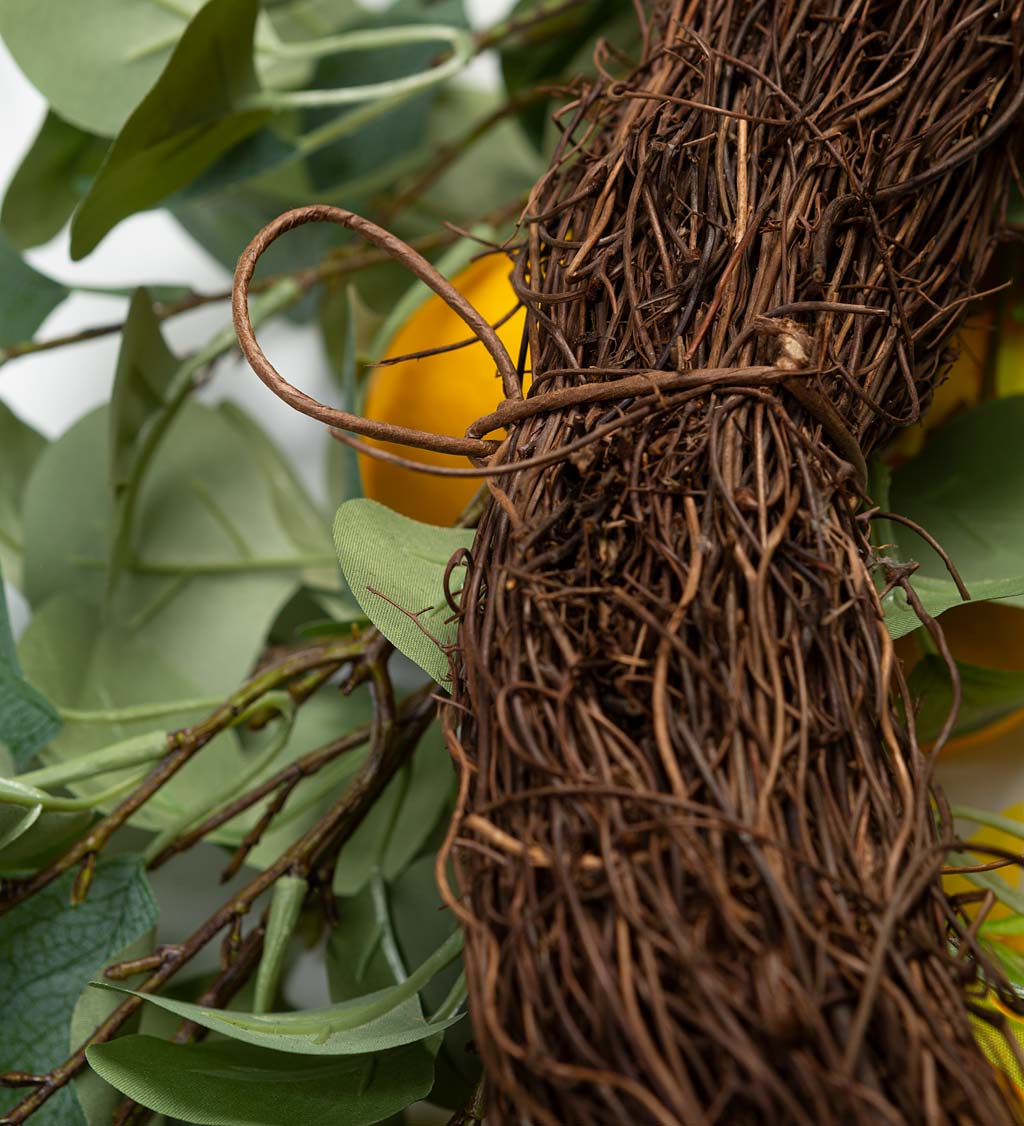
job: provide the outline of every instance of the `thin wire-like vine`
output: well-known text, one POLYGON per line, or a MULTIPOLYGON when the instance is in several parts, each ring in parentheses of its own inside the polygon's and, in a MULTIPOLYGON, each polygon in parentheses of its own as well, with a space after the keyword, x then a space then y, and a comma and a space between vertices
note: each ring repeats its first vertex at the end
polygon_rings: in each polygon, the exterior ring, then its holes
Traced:
POLYGON ((980 281, 1001 230, 1024 102, 1020 6, 991 0, 790 4, 679 3, 656 5, 641 28, 646 53, 635 71, 605 74, 562 113, 564 132, 554 163, 531 197, 512 281, 526 309, 532 392, 469 430, 477 438, 503 421, 510 437, 489 462, 492 503, 480 523, 464 593, 449 740, 464 768, 461 807, 450 841, 458 879, 449 899, 464 920, 473 1017, 489 1081, 488 1121, 593 1124, 1013 1122, 1008 1086, 975 1045, 969 1014, 996 974, 939 878, 954 827, 909 721, 915 710, 882 620, 878 582, 907 586, 909 569, 886 563, 871 544, 865 458, 895 431, 916 422, 950 358, 946 343, 980 281))
POLYGON ((1019 1005, 976 938, 990 895, 969 922, 966 899, 946 896, 940 880, 955 838, 951 814, 931 772, 954 717, 928 753, 917 744, 910 693, 881 614, 885 592, 900 586, 957 678, 947 645, 909 583, 915 565, 894 561, 872 542, 867 458, 898 430, 916 423, 952 357, 947 345, 1003 234, 1008 187, 1018 176, 1023 98, 1022 5, 998 0, 790 4, 677 1, 636 6, 643 58, 620 74, 614 48, 598 46, 599 78, 558 114, 562 139, 524 214, 512 279, 528 325, 514 375, 504 348, 428 263, 379 228, 338 208, 312 207, 287 214, 256 237, 239 266, 235 308, 242 348, 262 379, 296 408, 342 431, 469 455, 489 491, 460 595, 450 600, 461 621, 445 730, 463 775, 458 807, 437 872, 464 927, 473 1020, 487 1075, 489 1123, 994 1123, 1016 1121, 1016 1096, 976 1043, 972 1016, 1005 1033, 1000 1013, 979 1003, 992 987, 1019 1005), (261 251, 285 230, 320 219, 344 224, 402 262, 453 306, 490 348, 507 400, 460 438, 388 430, 305 398, 267 363, 249 327, 244 295, 261 251))

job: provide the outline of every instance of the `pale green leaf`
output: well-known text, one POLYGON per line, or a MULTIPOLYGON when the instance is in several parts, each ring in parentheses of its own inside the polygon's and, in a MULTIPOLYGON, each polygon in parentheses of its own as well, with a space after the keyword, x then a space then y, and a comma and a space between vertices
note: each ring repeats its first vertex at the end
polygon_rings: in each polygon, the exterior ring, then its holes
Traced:
POLYGON ((430 1054, 417 1044, 376 1055, 319 1059, 232 1042, 175 1045, 149 1036, 132 1036, 88 1049, 88 1062, 108 1082, 142 1105, 190 1123, 212 1126, 367 1126, 391 1117, 429 1092, 434 1074, 430 1054))
POLYGON ((253 63, 253 46, 258 6, 257 0, 208 0, 185 30, 157 81, 121 129, 96 179, 72 220, 72 256, 79 259, 90 252, 113 226, 131 214, 157 205, 172 193, 188 184, 233 146, 258 131, 273 116, 268 109, 251 108, 251 97, 260 90, 253 63))
MULTIPOLYGON (((197 681, 189 696, 231 692, 247 672, 278 608, 295 589, 300 569, 310 564, 279 519, 274 497, 257 460, 243 438, 212 409, 188 402, 171 425, 150 466, 136 508, 133 560, 104 616, 107 623, 138 633, 197 681)), ((113 513, 108 482, 108 412, 105 407, 83 419, 47 449, 38 461, 25 494, 24 521, 27 597, 37 609, 54 594, 74 591, 88 604, 104 607, 113 513)), ((157 701, 123 699, 118 706, 157 701)))
MULTIPOLYGON (((30 678, 64 707, 85 711, 126 708, 161 701, 188 700, 197 696, 202 683, 188 676, 189 666, 161 647, 157 636, 104 621, 101 611, 70 592, 54 596, 37 611, 21 639, 19 651, 30 678)), ((178 819, 196 803, 243 774, 246 763, 234 732, 226 732, 200 754, 195 756, 132 818, 134 823, 149 828, 162 828, 178 819)), ((68 722, 40 756, 47 765, 64 763, 102 747, 151 732, 157 735, 199 720, 204 710, 189 710, 142 719, 103 723, 68 722)), ((69 781, 71 793, 92 798, 138 773, 137 767, 69 781)), ((214 615, 215 600, 208 602, 205 613, 214 615)), ((209 621, 215 627, 220 619, 213 615, 209 621)), ((192 628, 199 629, 197 615, 192 628)))
MULTIPOLYGON (((70 890, 76 874, 71 871, 0 918, 0 1010, 5 1015, 0 1025, 0 1071, 17 1070, 44 1073, 66 1059, 68 1052, 69 1023, 76 1003, 87 982, 101 971, 117 952, 145 933, 156 923, 156 909, 138 859, 125 856, 98 864, 87 899, 80 906, 70 906, 70 890)), ((83 1121, 70 1087, 56 1095, 47 1122, 66 1124, 83 1121)), ((0 1091, 0 1111, 9 1107, 21 1097, 17 1091, 0 1091)))
MULTIPOLYGON (((458 955, 462 945, 461 933, 456 932, 404 981, 392 987, 317 1010, 260 1014, 224 1011, 150 994, 137 994, 150 1003, 228 1037, 258 1046, 307 1055, 333 1056, 377 1052, 425 1040, 461 1020, 459 1014, 430 1022, 424 1017, 417 993, 458 955)), ((99 988, 117 988, 101 982, 93 982, 99 988)))
MULTIPOLYGON (((473 530, 446 528, 428 525, 399 514, 374 501, 362 498, 351 500, 339 508, 334 525, 335 545, 345 578, 361 607, 382 634, 437 682, 449 680, 449 665, 444 649, 455 643, 457 628, 444 594, 444 575, 449 562, 457 551, 471 548, 474 536, 473 530)), ((450 578, 451 594, 459 593, 466 572, 462 566, 455 568, 450 578)))
POLYGON ((203 5, 201 0, 91 0, 1 0, 0 5, 0 35, 25 74, 62 118, 89 132, 110 136, 116 133, 158 77, 191 16, 203 5))

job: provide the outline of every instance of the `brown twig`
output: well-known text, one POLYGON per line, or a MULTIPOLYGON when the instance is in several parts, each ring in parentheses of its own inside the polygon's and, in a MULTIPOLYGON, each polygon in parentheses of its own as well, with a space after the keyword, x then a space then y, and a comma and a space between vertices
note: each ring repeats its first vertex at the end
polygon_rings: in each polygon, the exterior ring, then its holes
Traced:
MULTIPOLYGON (((407 760, 433 715, 434 707, 430 699, 424 700, 406 727, 396 728, 393 696, 386 669, 374 661, 369 680, 376 710, 370 752, 354 780, 329 811, 278 859, 235 894, 184 942, 170 949, 168 957, 137 990, 142 993, 155 993, 223 930, 232 929, 272 885, 284 874, 306 875, 326 850, 343 842, 351 836, 388 783, 407 760)), ((18 1126, 38 1110, 49 1098, 73 1079, 84 1067, 87 1047, 111 1039, 144 1002, 140 997, 129 996, 64 1063, 52 1070, 35 1090, 0 1119, 0 1126, 18 1126)), ((236 957, 246 946, 243 938, 236 949, 236 957)))
MULTIPOLYGON (((36 874, 24 880, 5 882, 0 900, 0 914, 7 912, 50 884, 78 864, 84 864, 83 872, 90 872, 96 858, 116 831, 198 752, 262 696, 304 672, 324 667, 339 668, 343 663, 356 661, 365 654, 365 642, 346 641, 324 643, 287 654, 253 677, 232 696, 200 723, 171 734, 168 738, 168 753, 153 769, 140 786, 56 860, 36 874)), ((88 888, 76 885, 76 893, 81 897, 88 888)))

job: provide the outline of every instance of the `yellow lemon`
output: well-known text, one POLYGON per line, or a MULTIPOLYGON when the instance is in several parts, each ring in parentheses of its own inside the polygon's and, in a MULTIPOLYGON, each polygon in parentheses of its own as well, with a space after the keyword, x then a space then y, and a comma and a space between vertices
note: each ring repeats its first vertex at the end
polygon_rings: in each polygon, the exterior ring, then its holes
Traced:
MULTIPOLYGON (((465 347, 376 369, 371 377, 364 406, 366 417, 426 431, 461 436, 472 422, 495 409, 504 396, 492 357, 478 340, 465 347)), ((411 517, 436 525, 450 525, 457 519, 480 485, 480 478, 438 477, 406 469, 360 454, 360 470, 365 495, 411 517)), ((470 330, 442 299, 433 295, 408 319, 389 344, 386 359, 453 345, 471 338, 470 330)), ((516 298, 509 279, 510 261, 502 255, 491 255, 472 264, 453 279, 454 284, 489 323, 498 323, 515 308, 516 298)), ((373 443, 407 458, 429 465, 470 466, 467 459, 383 443, 373 443)), ((522 308, 498 327, 497 333, 514 361, 518 360, 526 313, 522 308)))

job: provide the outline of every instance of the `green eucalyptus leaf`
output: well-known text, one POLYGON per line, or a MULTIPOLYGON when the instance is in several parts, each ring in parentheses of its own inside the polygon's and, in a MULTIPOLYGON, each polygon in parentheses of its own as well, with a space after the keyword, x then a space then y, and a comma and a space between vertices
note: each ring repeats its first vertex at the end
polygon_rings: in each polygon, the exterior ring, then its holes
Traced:
MULTIPOLYGON (((599 36, 606 36, 622 50, 637 37, 637 22, 634 14, 619 0, 586 0, 570 5, 552 5, 546 0, 518 0, 508 18, 519 21, 542 14, 545 8, 551 9, 551 16, 524 33, 516 35, 499 50, 505 85, 510 95, 519 94, 544 86, 554 86, 561 81, 578 79, 580 75, 593 72, 594 43, 599 36)), ((549 110, 544 103, 525 107, 520 116, 538 147, 542 142, 549 110)))
POLYGON ((253 62, 253 50, 258 0, 208 0, 185 30, 158 80, 121 129, 92 187, 72 220, 72 256, 77 259, 87 255, 118 222, 135 212, 153 207, 206 170, 224 153, 263 127, 271 119, 271 110, 252 106, 251 99, 260 89, 253 62))
MULTIPOLYGON (((103 607, 107 620, 141 632, 164 653, 179 655, 194 674, 205 696, 234 689, 246 672, 278 608, 295 589, 299 570, 310 565, 310 556, 296 545, 278 515, 277 504, 260 461, 218 411, 192 402, 186 403, 168 429, 152 461, 138 497, 128 570, 108 604, 106 576, 113 533, 113 508, 108 481, 110 419, 107 407, 86 416, 42 454, 25 491, 24 522, 27 597, 36 608, 55 594, 72 591, 88 603, 103 607)), ((329 564, 330 555, 315 558, 329 564)))
POLYGON ((414 206, 395 218, 404 237, 427 233, 443 221, 467 225, 477 223, 480 216, 527 197, 532 187, 544 172, 547 165, 527 138, 518 120, 514 118, 492 119, 504 104, 500 94, 463 85, 449 84, 439 89, 432 107, 427 138, 430 151, 436 153, 452 146, 461 153, 420 197, 414 206), (473 134, 486 124, 487 128, 478 137, 473 134))
MULTIPOLYGON (((397 171, 410 164, 411 154, 429 152, 426 135, 430 109, 437 92, 433 86, 398 104, 370 123, 365 124, 312 154, 307 163, 312 187, 318 195, 346 190, 350 193, 366 190, 362 182, 386 184, 394 180, 397 171)), ((439 51, 436 43, 412 43, 375 51, 348 52, 321 58, 314 73, 314 86, 321 90, 364 86, 427 70, 439 51)), ((382 13, 366 12, 345 30, 393 27, 396 22, 440 22, 441 16, 433 10, 422 10, 407 21, 403 14, 391 9, 382 13)), ((336 126, 338 109, 325 107, 306 110, 302 116, 302 131, 305 135, 325 126, 336 126)))
MULTIPOLYGON (((458 926, 451 912, 442 901, 436 884, 435 871, 436 855, 428 854, 416 859, 388 888, 388 909, 401 955, 406 964, 416 964, 451 933, 458 926)), ((447 1029, 435 1061, 435 1085, 429 1097, 431 1103, 454 1110, 464 1106, 480 1080, 481 1070, 479 1054, 474 1050, 472 1025, 467 1021, 447 1029)), ((434 1012, 442 1003, 458 977, 462 962, 449 967, 424 989, 423 996, 430 1012, 434 1012)))
POLYGON ((401 770, 389 784, 357 830, 342 848, 334 873, 333 890, 337 896, 351 896, 361 890, 375 872, 380 871, 387 880, 393 880, 407 867, 429 836, 454 794, 455 779, 451 761, 439 725, 434 723, 422 738, 410 763, 401 770))
MULTIPOLYGON (((923 453, 893 471, 887 497, 879 496, 881 504, 921 525, 947 551, 975 601, 1008 600, 1017 605, 1024 594, 1024 514, 1019 501, 1024 492, 1024 450, 1018 438, 1024 422, 1024 395, 981 404, 931 435, 923 453)), ((963 602, 939 555, 911 530, 893 522, 880 523, 875 535, 900 560, 915 560, 921 565, 910 581, 928 613, 934 617, 963 602)), ((886 623, 893 637, 903 636, 921 624, 901 591, 893 591, 884 601, 886 623)))
POLYGON ((26 834, 38 821, 44 810, 41 802, 30 806, 9 803, 4 800, 4 795, 0 792, 0 852, 26 834))
MULTIPOLYGON (((996 669, 958 662, 962 699, 953 734, 962 735, 985 728, 1003 718, 1024 708, 1024 671, 996 669)), ((926 742, 934 740, 943 727, 952 705, 952 696, 949 671, 944 660, 936 655, 926 655, 912 670, 909 680, 909 688, 914 699, 921 701, 917 719, 918 738, 926 742)))
MULTIPOLYGON (((198 685, 142 632, 105 623, 100 611, 69 592, 50 599, 34 616, 19 644, 20 657, 33 679, 64 706, 84 712, 131 707, 163 700, 187 700, 196 696, 198 685)), ((133 818, 135 825, 159 829, 179 818, 196 803, 241 775, 246 767, 234 732, 226 732, 208 749, 192 758, 133 818)), ((141 719, 105 723, 67 722, 60 734, 53 738, 41 756, 46 764, 64 763, 122 740, 182 727, 201 718, 202 710, 193 709, 141 719)), ((82 798, 93 798, 140 772, 137 766, 68 781, 69 790, 82 798)))
POLYGON ((325 952, 325 959, 330 997, 334 1002, 342 1002, 399 984, 407 975, 405 963, 397 949, 385 887, 383 898, 378 891, 382 882, 378 878, 353 897, 337 901, 338 923, 330 931, 325 952))
MULTIPOLYGON (((53 860, 82 835, 93 819, 93 814, 88 811, 56 811, 40 809, 39 813, 26 825, 8 838, 0 847, 0 873, 35 872, 53 860)), ((3 826, 17 823, 19 807, 0 804, 0 839, 3 839, 3 826)))
MULTIPOLYGON (((241 250, 258 230, 283 210, 312 195, 303 177, 292 167, 271 177, 261 177, 256 185, 230 185, 201 198, 180 195, 168 201, 169 210, 183 228, 228 270, 233 270, 241 250)), ((277 240, 260 260, 260 269, 269 275, 300 269, 322 259, 327 252, 345 239, 345 232, 333 224, 311 224, 291 232, 288 238, 277 240)))
POLYGON ((61 230, 88 189, 109 146, 109 142, 66 121, 51 109, 47 114, 34 141, 8 185, 0 215, 0 227, 17 248, 23 250, 48 241, 61 230))
MULTIPOLYGON (((56 709, 42 693, 24 678, 16 650, 9 620, 6 598, 3 591, 3 580, 0 572, 0 741, 10 752, 17 767, 21 770, 60 731, 62 724, 56 709)), ((31 825, 23 823, 21 831, 26 831, 31 825)))
MULTIPOLYGON (((325 953, 331 999, 341 1002, 372 989, 381 989, 404 980, 407 966, 419 963, 451 935, 457 924, 442 903, 434 879, 435 855, 425 855, 408 867, 393 883, 386 883, 378 875, 355 896, 337 901, 338 923, 330 933, 325 953)), ((464 1106, 480 1078, 479 1056, 471 1050, 472 1028, 466 1021, 447 1028, 435 1058, 435 1083, 428 1100, 433 1104, 453 1109, 464 1106)), ((432 1013, 445 1000, 461 969, 457 962, 438 975, 422 991, 432 1013)))
MULTIPOLYGON (((449 680, 448 662, 443 647, 454 644, 457 629, 444 596, 444 576, 449 561, 457 551, 471 548, 474 536, 473 530, 446 528, 425 524, 399 514, 374 501, 359 497, 340 506, 334 522, 334 541, 345 578, 366 615, 397 648, 438 682, 449 680)), ((452 594, 459 592, 465 568, 456 568, 451 577, 452 594)))
MULTIPOLYGON (((333 1056, 378 1052, 428 1039, 461 1019, 460 1014, 429 1023, 424 1016, 416 993, 459 954, 462 943, 461 933, 456 932, 403 982, 392 987, 317 1010, 261 1014, 229 1012, 149 994, 136 994, 148 1002, 231 1038, 262 1047, 308 1055, 333 1056)), ((116 989, 104 982, 93 982, 99 988, 116 989)))
POLYGON ((0 365, 7 358, 4 349, 30 341, 43 321, 70 292, 66 287, 32 268, 23 259, 6 235, 0 233, 0 365))
POLYGON ((320 1059, 228 1041, 179 1046, 150 1036, 132 1036, 88 1049, 88 1062, 105 1080, 142 1105, 181 1120, 206 1126, 295 1126, 365 1126, 387 1119, 426 1095, 432 1086, 433 1068, 430 1054, 416 1045, 374 1055, 320 1059))
MULTIPOLYGON (((70 891, 76 875, 71 872, 0 917, 0 1010, 5 1015, 0 1025, 0 1071, 17 1070, 44 1073, 68 1057, 69 1021, 84 986, 122 949, 149 931, 156 921, 156 908, 140 863, 137 857, 123 856, 98 864, 87 899, 78 906, 70 906, 70 891)), ((84 1121, 70 1087, 54 1095, 46 1120, 63 1125, 84 1121)), ((17 1091, 0 1091, 0 1114, 21 1098, 17 1091)))
MULTIPOLYGON (((304 553, 329 558, 332 552, 331 534, 329 521, 312 500, 296 472, 264 429, 234 403, 224 401, 217 408, 220 415, 245 442, 253 458, 258 461, 277 520, 297 549, 304 553)), ((340 587, 338 566, 331 564, 326 567, 312 568, 303 573, 307 583, 322 588, 340 587)))
POLYGON ((140 288, 133 295, 123 330, 110 404, 110 456, 111 478, 116 496, 129 482, 133 458, 154 418, 167 406, 167 396, 180 365, 163 338, 150 295, 145 288, 140 288))
POLYGON ((192 15, 202 6, 203 0, 91 0, 86 5, 77 0, 2 0, 0 7, 0 35, 23 71, 59 115, 83 130, 107 136, 115 135, 156 80, 192 15))
POLYGON ((46 440, 33 429, 22 421, 4 404, 0 401, 0 568, 7 579, 20 589, 22 584, 22 504, 25 487, 33 465, 46 445, 46 440))
MULTIPOLYGON (((107 1126, 114 1121, 117 1108, 122 1101, 122 1095, 90 1068, 85 1068, 74 1080, 75 1094, 89 1126, 107 1126)), ((85 987, 77 1002, 70 1021, 69 1051, 75 1051, 111 1015, 121 1001, 118 995, 85 987)), ((107 962, 114 964, 129 961, 148 955, 153 951, 156 943, 156 928, 152 929, 114 954, 107 962)), ((117 1034, 123 1035, 138 1031, 141 1013, 136 1012, 117 1034)), ((127 984, 134 986, 141 984, 146 975, 141 974, 127 979, 127 984)))
MULTIPOLYGON (((349 751, 302 783, 248 857, 247 862, 251 867, 262 868, 274 863, 286 849, 325 814, 352 780, 365 760, 366 747, 349 751)), ((281 761, 271 769, 276 771, 303 754, 317 749, 358 728, 369 726, 373 713, 372 697, 365 686, 346 696, 341 696, 335 687, 327 686, 306 702, 298 712, 289 744, 281 761)), ((220 829, 208 839, 236 847, 258 819, 264 810, 259 806, 220 829)), ((252 753, 252 737, 247 735, 247 753, 252 753)))

